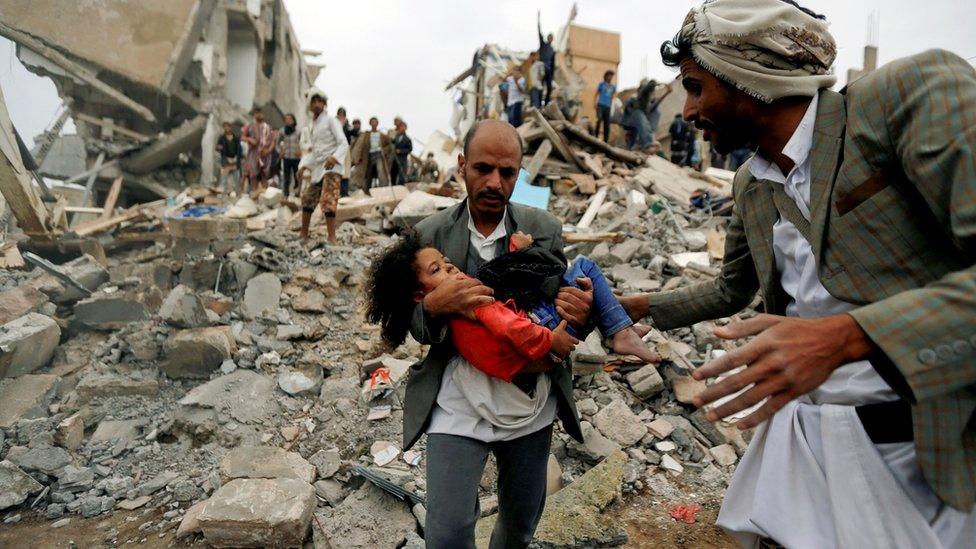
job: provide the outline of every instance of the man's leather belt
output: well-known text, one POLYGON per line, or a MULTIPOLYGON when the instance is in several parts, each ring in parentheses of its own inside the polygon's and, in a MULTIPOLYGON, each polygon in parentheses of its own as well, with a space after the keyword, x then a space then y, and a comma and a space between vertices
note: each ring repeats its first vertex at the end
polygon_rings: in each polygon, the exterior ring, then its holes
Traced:
POLYGON ((855 409, 868 436, 876 444, 910 442, 914 440, 913 427, 911 412, 911 405, 905 400, 891 401, 857 406, 855 409))

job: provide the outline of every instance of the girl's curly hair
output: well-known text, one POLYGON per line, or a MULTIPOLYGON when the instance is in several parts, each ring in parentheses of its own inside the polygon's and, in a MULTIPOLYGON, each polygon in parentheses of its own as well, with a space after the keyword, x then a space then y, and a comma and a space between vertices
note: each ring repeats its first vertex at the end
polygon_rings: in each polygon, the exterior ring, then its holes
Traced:
POLYGON ((393 346, 397 346, 403 343, 407 335, 414 306, 414 294, 420 286, 419 279, 414 264, 418 252, 425 247, 422 243, 419 234, 414 231, 409 231, 402 234, 400 238, 376 257, 369 268, 363 289, 366 308, 366 320, 371 323, 381 325, 381 337, 393 346))

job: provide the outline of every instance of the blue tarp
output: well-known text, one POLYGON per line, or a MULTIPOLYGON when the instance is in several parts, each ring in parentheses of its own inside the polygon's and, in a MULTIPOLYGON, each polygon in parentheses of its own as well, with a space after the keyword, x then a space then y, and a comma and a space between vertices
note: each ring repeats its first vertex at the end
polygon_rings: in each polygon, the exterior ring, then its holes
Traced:
POLYGON ((540 209, 547 210, 551 193, 550 187, 541 187, 532 185, 528 178, 528 173, 525 169, 521 169, 510 200, 512 202, 540 209))

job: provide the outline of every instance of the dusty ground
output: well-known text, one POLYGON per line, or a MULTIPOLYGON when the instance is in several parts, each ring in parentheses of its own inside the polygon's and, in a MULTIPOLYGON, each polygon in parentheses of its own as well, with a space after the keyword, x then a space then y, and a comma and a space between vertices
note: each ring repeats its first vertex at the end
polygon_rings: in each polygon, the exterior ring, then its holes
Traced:
MULTIPOLYGON (((151 548, 192 547, 207 547, 200 535, 189 540, 174 540, 175 529, 139 531, 140 525, 151 520, 158 522, 163 513, 162 508, 147 512, 139 510, 131 512, 120 511, 89 519, 73 516, 69 525, 55 529, 50 527, 53 521, 26 516, 21 522, 0 526, 0 548, 30 547, 58 549, 65 548, 105 548, 126 545, 151 548)), ((721 501, 715 498, 693 501, 703 507, 695 524, 686 524, 672 519, 669 512, 672 504, 663 502, 646 492, 625 497, 621 503, 611 506, 605 512, 616 519, 628 531, 629 541, 625 547, 638 548, 734 548, 736 543, 714 524, 721 501)))
POLYGON ((722 499, 712 497, 704 500, 697 499, 686 503, 696 503, 702 507, 694 524, 688 524, 674 520, 670 515, 670 509, 676 504, 664 502, 646 491, 625 498, 621 503, 612 506, 604 511, 619 522, 627 531, 629 540, 625 547, 636 548, 678 548, 682 549, 701 548, 736 548, 736 544, 723 530, 714 525, 722 499))

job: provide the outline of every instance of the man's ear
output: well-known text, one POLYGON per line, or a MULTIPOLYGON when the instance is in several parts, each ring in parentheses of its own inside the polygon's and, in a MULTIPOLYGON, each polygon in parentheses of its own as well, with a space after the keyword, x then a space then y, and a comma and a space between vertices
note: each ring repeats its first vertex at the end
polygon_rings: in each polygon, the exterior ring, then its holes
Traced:
POLYGON ((413 295, 413 299, 416 304, 418 304, 422 302, 426 294, 422 291, 421 290, 417 290, 413 295))
POLYGON ((457 167, 457 175, 462 181, 465 180, 464 173, 465 162, 465 158, 463 152, 458 154, 457 162, 458 166, 457 167))

